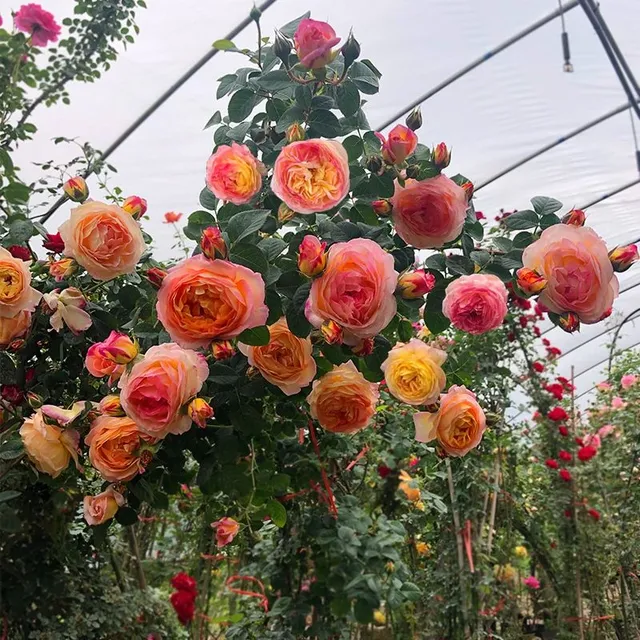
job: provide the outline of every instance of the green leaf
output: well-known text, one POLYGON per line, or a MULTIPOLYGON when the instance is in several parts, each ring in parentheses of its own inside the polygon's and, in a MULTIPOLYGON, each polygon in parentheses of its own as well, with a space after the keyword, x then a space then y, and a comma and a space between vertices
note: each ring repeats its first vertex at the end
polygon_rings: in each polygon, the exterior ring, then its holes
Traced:
POLYGON ((534 210, 538 215, 543 216, 554 213, 562 208, 562 203, 555 199, 544 196, 536 196, 530 200, 534 210))
POLYGON ((362 62, 356 60, 349 69, 348 74, 349 79, 353 82, 359 91, 366 94, 374 94, 378 92, 379 88, 379 82, 378 78, 371 68, 362 62))
POLYGON ((287 247, 287 243, 281 239, 276 237, 269 237, 263 239, 258 243, 258 247, 264 252, 270 263, 277 258, 287 247))
POLYGON ((232 91, 235 86, 237 79, 237 74, 228 74, 219 78, 219 84, 216 95, 217 99, 219 99, 223 97, 232 91))
POLYGON ((439 271, 444 271, 446 267, 446 258, 444 254, 440 253, 435 253, 427 258, 425 262, 425 267, 439 271))
POLYGON ((11 490, 8 490, 0 492, 0 503, 6 502, 15 498, 22 494, 21 493, 20 491, 11 490))
POLYGON ((203 230, 210 226, 215 225, 216 223, 214 216, 207 211, 199 210, 190 215, 188 219, 188 224, 182 229, 188 238, 197 242, 200 241, 203 230))
POLYGON ((263 252, 255 245, 239 243, 232 247, 230 253, 230 260, 235 263, 245 266, 257 273, 266 274, 269 268, 269 265, 263 252))
POLYGON ((470 253, 470 257, 473 262, 481 267, 482 267, 489 263, 492 259, 490 254, 487 251, 481 250, 479 251, 473 251, 470 253))
POLYGON ((310 85, 306 85, 297 85, 295 92, 295 98, 297 105, 304 109, 310 109, 313 97, 313 91, 310 85))
POLYGON ((276 127, 276 132, 283 133, 287 130, 290 125, 296 122, 301 123, 305 122, 305 113, 299 106, 292 106, 284 112, 277 122, 276 127))
POLYGON ((522 210, 524 211, 519 211, 510 215, 503 220, 506 227, 512 230, 522 230, 537 227, 539 220, 538 214, 534 211, 528 210, 522 210))
POLYGON ((289 77, 285 69, 280 69, 271 71, 257 78, 255 83, 261 88, 270 92, 276 92, 287 88, 292 85, 292 81, 289 77))
POLYGON ((209 382, 220 385, 233 385, 237 383, 240 377, 240 375, 231 367, 222 363, 217 362, 210 365, 210 373, 208 379, 209 382))
POLYGON ((3 195, 7 202, 12 204, 25 203, 28 201, 31 192, 28 186, 18 182, 12 182, 3 190, 3 195))
POLYGON ((293 333, 297 336, 303 338, 308 336, 312 328, 304 313, 305 306, 311 289, 311 282, 305 282, 294 293, 293 298, 286 311, 286 317, 289 329, 293 333))
POLYGON ((201 205, 206 209, 211 210, 215 210, 217 205, 218 201, 217 197, 205 186, 200 193, 199 197, 199 201, 201 205))
POLYGON ((234 93, 229 102, 228 109, 229 118, 231 122, 241 122, 251 114, 257 102, 257 96, 252 90, 245 88, 234 93))
POLYGON ((522 250, 516 249, 503 256, 499 257, 495 262, 506 269, 519 269, 523 266, 522 263, 522 250))
POLYGON ((461 255, 451 255, 446 258, 446 266, 451 274, 460 275, 469 275, 474 273, 474 263, 468 258, 461 255))
POLYGON ((115 518, 117 522, 124 526, 130 526, 138 522, 138 514, 132 507, 125 506, 118 509, 116 513, 115 518))
POLYGON ((17 373, 16 366, 10 356, 6 353, 0 351, 0 384, 15 384, 17 379, 17 373))
POLYGON ((540 226, 543 230, 551 226, 562 223, 559 217, 553 213, 542 216, 540 222, 540 226))
POLYGON ((9 223, 8 235, 11 240, 17 244, 23 243, 29 240, 35 231, 33 223, 29 220, 25 219, 19 219, 9 223))
POLYGON ((352 135, 343 140, 342 143, 347 153, 349 161, 353 162, 359 158, 363 154, 364 150, 363 142, 360 137, 356 135, 352 135))
POLYGON ((360 95, 356 85, 352 82, 348 80, 337 86, 337 103, 338 107, 343 114, 348 117, 356 113, 360 107, 360 95))
POLYGON ((265 509, 269 515, 272 521, 278 528, 282 528, 286 524, 287 518, 287 513, 285 508, 279 501, 275 500, 270 500, 265 504, 265 509))
POLYGON ((270 426, 259 411, 249 405, 243 405, 230 413, 231 422, 238 431, 248 434, 264 433, 268 433, 270 426))
POLYGON ((227 39, 221 39, 215 41, 212 45, 213 48, 223 51, 238 51, 236 45, 231 41, 227 39))
POLYGON ((422 596, 422 591, 418 586, 413 583, 409 582, 405 582, 402 586, 400 590, 407 600, 412 602, 420 600, 422 596))
POLYGON ((412 323, 408 320, 400 320, 397 330, 399 339, 403 342, 409 342, 413 336, 413 330, 412 323))
POLYGON ((427 294, 424 316, 424 320, 427 327, 434 335, 442 332, 450 326, 450 320, 446 318, 442 312, 442 305, 445 295, 445 287, 437 288, 427 294))
POLYGON ((513 243, 510 238, 498 236, 492 239, 493 244, 501 251, 506 252, 510 251, 512 249, 513 243))
POLYGON ((210 127, 216 125, 220 123, 222 119, 220 111, 216 111, 207 122, 204 128, 205 130, 210 127))
POLYGON ((373 620, 373 608, 369 602, 361 598, 356 600, 354 607, 354 616, 356 620, 359 624, 370 624, 373 620))
POLYGON ((508 282, 512 280, 512 276, 511 272, 499 264, 493 262, 488 264, 483 268, 483 272, 492 274, 497 276, 504 282, 508 282))
POLYGON ((260 210, 253 210, 243 211, 236 214, 230 219, 226 228, 227 233, 231 242, 236 243, 257 231, 263 226, 270 213, 269 210, 262 209, 260 210))
POLYGON ((337 117, 330 111, 323 109, 317 109, 311 112, 309 119, 310 128, 322 137, 332 138, 338 136, 341 131, 341 126, 337 117))
POLYGON ((535 240, 535 236, 532 233, 525 231, 516 234, 513 240, 513 244, 514 248, 518 248, 522 249, 528 246, 535 240))
POLYGON ((268 344, 270 339, 270 333, 267 326, 260 326, 246 329, 237 336, 238 341, 244 344, 252 346, 263 346, 268 344))
POLYGON ((11 509, 6 505, 2 505, 0 508, 0 530, 12 533, 15 532, 19 532, 22 528, 22 524, 15 511, 11 509))

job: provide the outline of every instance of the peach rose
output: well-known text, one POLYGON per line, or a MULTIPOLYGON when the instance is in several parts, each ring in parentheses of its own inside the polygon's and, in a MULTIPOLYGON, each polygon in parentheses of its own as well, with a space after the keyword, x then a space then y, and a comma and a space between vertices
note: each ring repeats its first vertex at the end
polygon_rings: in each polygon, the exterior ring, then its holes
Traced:
POLYGON ((271 187, 273 192, 293 211, 303 214, 326 211, 337 206, 348 195, 350 183, 348 157, 345 149, 339 142, 332 140, 311 139, 291 143, 283 148, 275 163, 271 187))
POLYGON ((97 343, 89 347, 85 359, 85 365, 90 374, 98 378, 106 376, 110 376, 109 380, 109 384, 113 384, 113 382, 119 379, 125 369, 124 365, 119 365, 111 359, 106 357, 102 351, 102 343, 97 343))
POLYGON ((452 386, 447 393, 441 396, 440 409, 435 413, 421 412, 413 415, 417 441, 426 443, 436 439, 448 455, 457 457, 463 456, 478 445, 482 438, 486 425, 484 412, 476 400, 475 394, 463 386, 452 386))
POLYGON ((336 45, 340 40, 336 35, 334 30, 328 23, 314 20, 309 18, 305 18, 300 22, 294 35, 294 41, 296 52, 301 64, 310 69, 316 69, 323 68, 333 60, 338 52, 332 52, 332 47, 336 45))
POLYGON ((119 382, 121 403, 128 416, 133 419, 140 429, 154 437, 163 438, 169 433, 178 434, 186 432, 191 426, 192 420, 183 408, 200 390, 210 371, 205 358, 194 351, 185 349, 172 342, 149 348, 142 360, 133 365, 130 371, 124 373, 119 382))
POLYGON ((102 415, 95 419, 92 424, 89 432, 85 437, 85 443, 89 448, 89 459, 93 467, 107 480, 113 482, 122 482, 130 480, 143 470, 140 460, 140 448, 145 442, 153 443, 154 439, 141 432, 133 421, 127 417, 115 417, 102 415))
POLYGON ((382 363, 381 368, 385 375, 385 381, 391 394, 399 400, 411 405, 432 404, 437 400, 446 383, 446 377, 441 367, 447 357, 445 352, 429 346, 420 340, 413 338, 408 344, 399 344, 390 350, 386 360, 382 363))
POLYGON ((85 496, 83 502, 83 510, 85 519, 88 524, 93 526, 102 524, 114 517, 120 506, 124 506, 124 498, 119 492, 115 491, 113 487, 109 486, 105 491, 95 496, 85 496))
POLYGON ((221 548, 231 543, 238 533, 240 529, 239 523, 232 518, 228 517, 224 517, 216 522, 211 523, 211 527, 215 529, 216 533, 216 543, 219 548, 221 548))
POLYGON ((315 376, 317 370, 315 361, 312 356, 312 347, 310 338, 300 338, 294 335, 289 329, 285 318, 280 318, 277 322, 269 327, 270 339, 269 344, 262 346, 251 346, 239 343, 238 348, 248 359, 250 365, 256 367, 267 381, 278 387, 288 396, 293 395, 300 392, 302 388, 308 386, 315 376))
POLYGON ((325 320, 333 320, 345 330, 344 340, 347 344, 354 345, 361 339, 375 336, 389 323, 396 313, 396 300, 394 296, 398 275, 394 268, 393 256, 385 251, 376 243, 370 240, 358 238, 349 241, 332 245, 328 252, 327 266, 322 275, 313 281, 306 311, 307 318, 316 327, 320 327, 325 320))
POLYGON ((27 455, 34 464, 38 471, 56 478, 67 468, 72 457, 77 461, 77 455, 79 434, 74 430, 64 429, 58 426, 47 424, 44 420, 42 410, 38 410, 34 415, 25 419, 19 431, 27 455))
POLYGON ((207 346, 211 341, 235 337, 248 328, 264 325, 268 316, 268 308, 265 303, 265 284, 260 275, 243 266, 222 260, 208 260, 202 254, 185 260, 169 270, 160 287, 156 306, 159 319, 173 340, 184 347, 194 348, 207 346))
POLYGON ((33 312, 43 295, 31 286, 31 275, 28 262, 13 257, 7 249, 0 247, 0 318, 12 318, 24 311, 33 312))
POLYGON ((31 325, 31 318, 32 314, 28 311, 21 311, 16 316, 10 317, 4 317, 0 316, 0 346, 5 347, 10 344, 13 340, 26 334, 31 325))
POLYGON ((417 135, 410 129, 403 125, 396 125, 390 132, 387 139, 380 133, 375 133, 382 143, 382 154, 384 159, 391 164, 401 164, 410 155, 415 151, 418 143, 417 135))
POLYGON ((209 189, 218 199, 238 205, 246 204, 260 191, 262 184, 263 165, 256 158, 247 146, 232 142, 231 146, 221 145, 209 159, 206 166, 206 184, 209 189))
POLYGON ((391 201, 393 206, 392 217, 396 232, 403 240, 417 249, 439 248, 460 236, 466 217, 467 197, 463 189, 445 175, 440 175, 420 181, 410 179, 405 181, 405 188, 396 185, 395 193, 391 201))
POLYGON ((74 258, 96 280, 109 280, 123 274, 132 273, 145 249, 145 244, 139 224, 120 207, 95 201, 88 201, 72 210, 70 218, 60 226, 59 231, 65 246, 64 255, 74 258))
POLYGON ((539 301, 554 313, 574 312, 584 324, 593 324, 600 320, 618 295, 619 285, 609 258, 605 242, 590 228, 562 224, 549 227, 543 231, 539 239, 525 249, 522 258, 524 267, 534 270, 546 278, 547 285, 539 296, 539 301))
POLYGON ((504 284, 497 276, 489 274, 474 274, 459 277, 447 286, 442 307, 443 314, 449 319, 456 328, 475 335, 482 334, 501 326, 508 311, 507 306, 508 293, 504 284))
POLYGON ((365 428, 370 422, 374 414, 379 395, 378 386, 367 381, 357 369, 351 360, 339 366, 334 366, 333 370, 327 373, 313 383, 312 390, 307 397, 311 415, 325 429, 331 432, 349 434, 365 428))

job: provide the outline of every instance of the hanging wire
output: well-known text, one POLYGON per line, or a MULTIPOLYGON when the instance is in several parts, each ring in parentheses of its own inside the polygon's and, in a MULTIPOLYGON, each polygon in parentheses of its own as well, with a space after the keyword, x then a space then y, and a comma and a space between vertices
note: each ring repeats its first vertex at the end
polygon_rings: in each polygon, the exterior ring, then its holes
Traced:
POLYGON ((638 171, 640 174, 640 152, 638 144, 638 140, 634 115, 630 107, 629 109, 629 113, 631 124, 632 133, 634 144, 635 154, 638 171))
POLYGON ((563 71, 569 73, 573 72, 574 68, 571 62, 569 39, 565 24, 564 11, 562 4, 562 0, 558 0, 558 6, 560 11, 561 27, 562 29, 561 38, 563 54, 564 58, 563 71))

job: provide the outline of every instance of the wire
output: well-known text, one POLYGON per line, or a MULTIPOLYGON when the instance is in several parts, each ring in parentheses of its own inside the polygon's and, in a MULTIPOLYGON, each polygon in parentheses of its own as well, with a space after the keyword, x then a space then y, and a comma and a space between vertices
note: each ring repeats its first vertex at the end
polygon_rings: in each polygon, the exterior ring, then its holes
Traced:
MULTIPOLYGON (((100 163, 109 157, 161 106, 207 63, 218 53, 218 49, 213 48, 203 56, 179 78, 132 123, 105 151, 101 153, 98 162, 100 163)), ((231 41, 254 20, 251 16, 247 16, 223 38, 231 41)), ((62 195, 50 208, 46 213, 41 216, 41 223, 45 223, 68 198, 62 195)), ((256 8, 262 13, 274 4, 278 0, 266 0, 256 8)), ((92 164, 83 174, 85 178, 94 173, 96 162, 92 164)))
MULTIPOLYGON (((637 178, 632 181, 621 186, 607 193, 606 193, 592 201, 579 207, 579 209, 583 210, 588 208, 603 201, 628 189, 640 183, 640 178, 637 178)), ((634 243, 638 241, 636 240, 634 243)))
POLYGON ((562 0, 558 0, 558 5, 560 12, 560 16, 561 22, 562 32, 566 32, 566 27, 565 23, 564 10, 562 4, 562 0))
POLYGON ((559 16, 574 8, 578 5, 579 0, 572 0, 563 8, 557 9, 545 17, 508 39, 504 42, 469 64, 412 102, 409 106, 405 107, 384 122, 377 126, 374 130, 381 131, 414 108, 432 97, 451 84, 493 57, 550 22, 559 16))

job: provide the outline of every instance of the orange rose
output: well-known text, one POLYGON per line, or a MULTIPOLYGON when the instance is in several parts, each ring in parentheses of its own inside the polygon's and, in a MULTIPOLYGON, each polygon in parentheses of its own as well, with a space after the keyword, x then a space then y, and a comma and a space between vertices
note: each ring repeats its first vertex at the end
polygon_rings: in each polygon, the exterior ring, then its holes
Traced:
POLYGON ((89 458, 93 467, 97 469, 106 480, 116 482, 130 480, 143 470, 138 453, 143 442, 154 443, 154 439, 141 432, 133 421, 126 417, 114 417, 101 415, 92 422, 91 429, 85 438, 85 443, 89 448, 89 458))
POLYGON ((31 280, 31 274, 29 270, 28 263, 18 258, 14 258, 8 250, 0 247, 0 317, 11 318, 25 311, 33 312, 41 298, 41 294, 30 286, 31 280))
POLYGON ((208 260, 202 254, 185 260, 169 270, 159 290, 156 307, 159 319, 173 340, 184 347, 194 348, 207 346, 211 341, 236 337, 245 329, 264 325, 268 316, 268 308, 265 303, 265 284, 260 275, 243 266, 222 260, 208 260))
POLYGON ((398 486, 398 489, 404 493, 408 500, 412 502, 418 502, 421 497, 420 489, 416 485, 415 481, 406 471, 402 470, 399 475, 401 481, 398 486))
POLYGON ((99 525, 113 518, 118 510, 118 508, 124 504, 124 499, 122 495, 111 486, 97 496, 84 496, 83 505, 84 516, 87 523, 92 526, 99 525))
POLYGON ((417 441, 426 443, 436 439, 448 455, 457 457, 463 456, 478 445, 482 438, 486 425, 484 412, 476 400, 475 395, 463 386, 452 386, 447 393, 441 396, 440 409, 435 413, 420 412, 414 415, 414 421, 417 441))
POLYGON ((31 323, 31 313, 28 311, 22 311, 13 317, 4 317, 0 316, 0 346, 4 347, 8 345, 16 338, 21 337, 29 330, 31 323))
POLYGON ((95 201, 89 201, 72 210, 70 218, 60 226, 59 231, 65 246, 64 255, 74 258, 96 280, 109 280, 123 274, 132 273, 145 249, 145 244, 139 224, 130 215, 116 205, 110 205, 95 201))
POLYGON ((261 189, 264 167, 251 152, 247 146, 232 142, 231 146, 221 145, 209 159, 206 166, 206 184, 210 191, 219 199, 239 205, 248 203, 261 189))
POLYGON ((318 421, 321 426, 328 431, 338 433, 353 433, 367 426, 374 414, 379 394, 377 385, 368 382, 356 368, 352 361, 348 362, 335 367, 329 372, 313 383, 312 392, 306 397, 310 407, 311 416, 318 421))
POLYGON ((285 318, 280 318, 277 322, 269 327, 270 337, 269 344, 264 346, 250 346, 239 343, 238 347, 243 354, 247 356, 250 365, 255 366, 267 381, 277 386, 287 395, 293 395, 300 392, 302 388, 308 386, 316 374, 316 363, 312 356, 312 347, 310 338, 300 338, 294 335, 289 329, 285 318))

